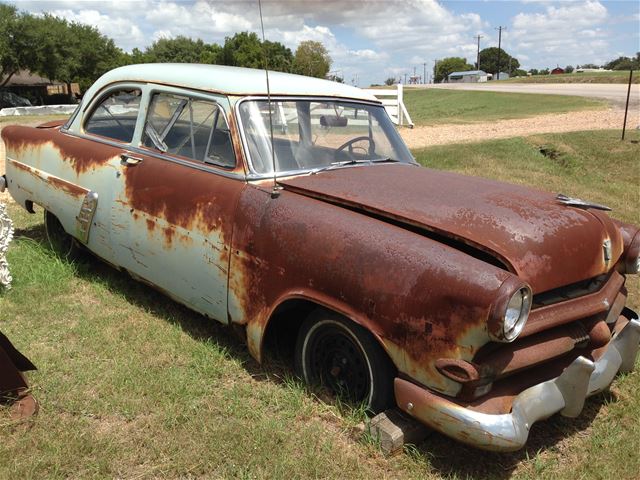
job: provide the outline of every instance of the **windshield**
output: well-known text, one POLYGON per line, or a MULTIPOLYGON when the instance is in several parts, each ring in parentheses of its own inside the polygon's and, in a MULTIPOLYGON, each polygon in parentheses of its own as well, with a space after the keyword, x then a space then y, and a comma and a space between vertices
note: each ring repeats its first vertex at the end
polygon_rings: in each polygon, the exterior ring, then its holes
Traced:
POLYGON ((268 100, 251 100, 240 103, 239 111, 253 169, 258 174, 273 173, 270 119, 273 126, 273 141, 276 172, 288 172, 317 169, 348 164, 390 161, 413 163, 413 158, 389 119, 383 107, 343 101, 292 100, 272 100, 270 111, 268 100))

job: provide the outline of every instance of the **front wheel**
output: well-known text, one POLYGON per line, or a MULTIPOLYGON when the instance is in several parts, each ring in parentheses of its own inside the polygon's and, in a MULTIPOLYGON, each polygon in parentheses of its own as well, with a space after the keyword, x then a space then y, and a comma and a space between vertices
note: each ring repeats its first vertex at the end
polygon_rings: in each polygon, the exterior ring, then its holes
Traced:
POLYGON ((296 372, 309 384, 325 387, 335 395, 355 405, 363 405, 374 414, 393 406, 393 389, 394 367, 384 351, 371 334, 362 327, 340 316, 319 308, 310 314, 301 327, 297 339, 295 356, 296 372))

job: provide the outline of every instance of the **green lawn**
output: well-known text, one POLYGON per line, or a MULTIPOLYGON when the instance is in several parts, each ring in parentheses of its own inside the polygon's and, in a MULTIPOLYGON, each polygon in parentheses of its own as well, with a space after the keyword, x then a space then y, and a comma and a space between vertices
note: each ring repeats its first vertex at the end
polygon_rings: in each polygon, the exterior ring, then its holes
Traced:
MULTIPOLYGON (((629 71, 614 71, 610 72, 591 72, 553 75, 538 75, 527 77, 515 78, 511 78, 503 81, 510 83, 600 83, 604 84, 615 83, 628 83, 629 75, 629 71)), ((632 79, 632 83, 636 84, 640 83, 640 74, 635 70, 632 79)))
MULTIPOLYGON (((372 443, 361 440, 354 427, 363 419, 360 412, 319 401, 319 395, 300 386, 283 363, 274 359, 259 367, 230 332, 174 303, 149 288, 94 260, 71 264, 56 258, 44 243, 40 211, 33 217, 12 204, 10 210, 18 231, 8 254, 14 278, 13 289, 0 295, 0 328, 40 369, 29 376, 42 409, 29 430, 9 422, 6 410, 0 409, 0 478, 155 478, 159 477, 254 478, 509 478, 637 478, 640 467, 640 371, 616 380, 610 391, 589 400, 579 419, 553 418, 534 427, 526 450, 503 455, 476 451, 433 432, 421 445, 407 447, 403 456, 385 459, 372 443)), ((618 132, 601 131, 531 137, 433 148, 414 152, 420 162, 433 167, 513 181, 609 204, 619 218, 640 223, 638 215, 640 180, 638 144, 618 142, 618 132), (559 152, 554 161, 542 155, 541 147, 559 152)), ((634 306, 639 307, 638 280, 629 284, 634 306)), ((637 131, 629 139, 640 141, 637 131)))
POLYGON ((470 91, 435 89, 405 89, 404 97, 405 105, 415 125, 459 124, 485 122, 489 121, 530 117, 543 114, 562 113, 579 110, 599 109, 606 108, 607 102, 583 97, 556 95, 509 93, 481 91, 470 91))

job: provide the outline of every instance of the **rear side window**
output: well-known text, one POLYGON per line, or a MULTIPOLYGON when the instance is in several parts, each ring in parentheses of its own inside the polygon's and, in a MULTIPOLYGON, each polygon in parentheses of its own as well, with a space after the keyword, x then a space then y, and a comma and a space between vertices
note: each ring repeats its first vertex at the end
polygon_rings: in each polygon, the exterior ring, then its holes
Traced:
POLYGON ((85 132, 127 143, 131 143, 134 133, 139 109, 140 105, 141 93, 140 89, 124 89, 114 91, 108 94, 95 109, 85 124, 85 132))
POLYGON ((158 150, 164 153, 172 154, 201 162, 230 168, 235 166, 235 158, 230 133, 223 111, 216 102, 167 93, 157 93, 152 97, 143 136, 143 143, 146 147, 158 150))

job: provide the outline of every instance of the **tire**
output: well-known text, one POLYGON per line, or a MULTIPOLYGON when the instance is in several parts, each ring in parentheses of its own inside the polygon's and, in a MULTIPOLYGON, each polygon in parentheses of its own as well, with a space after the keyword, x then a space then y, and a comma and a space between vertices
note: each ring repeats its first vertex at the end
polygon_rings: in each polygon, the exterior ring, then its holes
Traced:
POLYGON ((46 236, 51 249, 60 257, 67 260, 74 261, 80 257, 81 249, 78 245, 76 240, 64 230, 64 228, 57 217, 49 211, 44 210, 44 220, 46 236))
POLYGON ((325 387, 338 397, 353 405, 364 405, 370 413, 378 413, 394 405, 393 384, 395 369, 385 352, 370 333, 362 327, 338 315, 324 309, 317 309, 308 316, 303 323, 298 334, 295 352, 295 367, 298 374, 307 384, 325 387))

